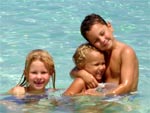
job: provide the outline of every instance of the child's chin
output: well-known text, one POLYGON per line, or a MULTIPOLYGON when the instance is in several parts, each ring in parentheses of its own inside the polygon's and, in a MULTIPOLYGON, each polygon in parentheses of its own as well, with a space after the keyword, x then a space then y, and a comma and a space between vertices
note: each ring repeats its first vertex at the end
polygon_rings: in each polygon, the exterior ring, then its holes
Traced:
POLYGON ((43 89, 43 85, 39 86, 35 86, 35 89, 39 90, 43 89))
POLYGON ((97 81, 101 81, 102 78, 101 77, 97 77, 96 79, 97 81))

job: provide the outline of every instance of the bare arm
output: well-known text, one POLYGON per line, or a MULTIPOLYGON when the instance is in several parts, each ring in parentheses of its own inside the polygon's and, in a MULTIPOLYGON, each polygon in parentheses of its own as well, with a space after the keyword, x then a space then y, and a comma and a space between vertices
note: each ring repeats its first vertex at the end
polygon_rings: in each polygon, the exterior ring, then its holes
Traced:
POLYGON ((69 87, 63 94, 64 95, 73 95, 77 94, 82 93, 83 90, 85 90, 85 82, 80 78, 75 78, 71 85, 69 87))
POLYGON ((84 80, 87 85, 88 88, 94 88, 98 86, 98 82, 97 81, 93 76, 94 75, 92 75, 86 71, 84 70, 80 70, 75 67, 75 69, 74 67, 70 73, 71 77, 73 78, 80 77, 84 80))
POLYGON ((138 80, 138 60, 135 53, 133 49, 129 47, 127 47, 126 49, 125 47, 125 51, 124 49, 121 56, 122 65, 121 63, 121 80, 119 86, 115 89, 106 94, 107 95, 118 95, 127 93, 132 92, 137 90, 138 80))

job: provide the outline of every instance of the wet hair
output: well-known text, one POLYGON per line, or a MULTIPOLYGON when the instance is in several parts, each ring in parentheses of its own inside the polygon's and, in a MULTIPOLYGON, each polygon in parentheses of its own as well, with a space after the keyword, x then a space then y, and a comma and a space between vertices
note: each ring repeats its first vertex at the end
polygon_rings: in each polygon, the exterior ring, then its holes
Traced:
POLYGON ((28 82, 25 76, 26 73, 28 76, 29 72, 30 66, 32 62, 38 60, 44 63, 45 66, 49 73, 50 74, 52 74, 53 72, 52 79, 52 84, 54 89, 55 87, 55 80, 56 76, 54 63, 53 59, 50 54, 46 51, 41 49, 37 49, 33 50, 27 55, 25 63, 24 72, 22 75, 20 82, 19 81, 18 85, 23 86, 28 86, 28 82))
POLYGON ((96 51, 100 52, 100 51, 89 43, 83 43, 85 44, 81 44, 76 50, 73 56, 73 60, 75 64, 78 69, 83 69, 86 64, 86 58, 88 57, 86 57, 88 53, 92 51, 96 51))
POLYGON ((82 22, 80 27, 80 31, 83 37, 88 41, 88 39, 86 37, 87 30, 88 32, 94 24, 99 23, 107 26, 107 22, 99 15, 93 13, 91 14, 86 16, 82 22))

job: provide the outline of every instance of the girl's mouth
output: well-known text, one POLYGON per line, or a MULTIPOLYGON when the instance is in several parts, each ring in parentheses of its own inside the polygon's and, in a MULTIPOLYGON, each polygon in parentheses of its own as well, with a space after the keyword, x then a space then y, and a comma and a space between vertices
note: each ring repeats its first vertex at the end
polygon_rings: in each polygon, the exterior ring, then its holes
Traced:
POLYGON ((36 86, 40 86, 45 83, 43 82, 45 81, 34 81, 34 84, 36 84, 36 86))

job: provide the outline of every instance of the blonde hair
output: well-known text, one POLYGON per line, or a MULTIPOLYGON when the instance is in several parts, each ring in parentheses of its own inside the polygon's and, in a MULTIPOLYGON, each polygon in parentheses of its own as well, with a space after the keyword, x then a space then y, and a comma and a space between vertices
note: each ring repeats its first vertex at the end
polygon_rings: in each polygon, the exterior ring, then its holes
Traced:
POLYGON ((73 60, 75 64, 77 67, 77 68, 81 69, 84 68, 86 61, 86 57, 87 53, 88 53, 94 50, 95 51, 101 52, 100 51, 88 43, 83 43, 85 44, 81 44, 76 50, 73 56, 73 60))
POLYGON ((49 73, 50 74, 52 74, 53 72, 52 79, 53 88, 55 88, 55 80, 56 76, 54 63, 53 59, 50 54, 46 51, 41 49, 36 49, 34 50, 33 50, 27 55, 25 63, 24 73, 22 75, 21 79, 19 83, 20 86, 27 86, 28 84, 28 82, 25 76, 24 77, 25 73, 28 74, 29 74, 29 71, 31 63, 36 60, 39 60, 44 63, 45 66, 49 73))

